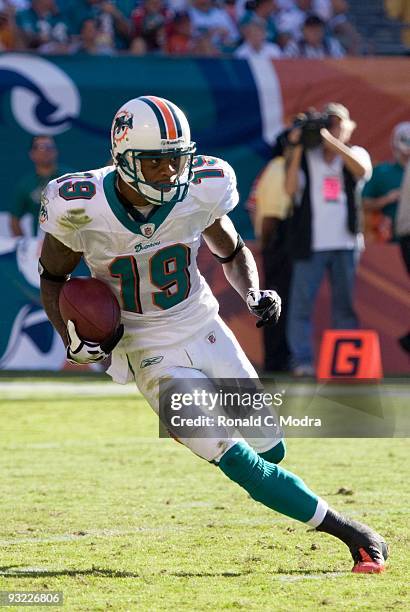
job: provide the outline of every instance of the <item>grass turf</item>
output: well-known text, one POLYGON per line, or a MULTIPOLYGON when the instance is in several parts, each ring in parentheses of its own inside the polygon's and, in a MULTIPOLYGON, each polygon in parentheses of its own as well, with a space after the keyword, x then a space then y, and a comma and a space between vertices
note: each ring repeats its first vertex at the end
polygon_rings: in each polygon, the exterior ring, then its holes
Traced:
POLYGON ((333 539, 274 513, 249 498, 247 494, 218 471, 173 441, 158 439, 156 418, 140 395, 83 397, 78 381, 78 395, 68 395, 64 391, 35 394, 29 399, 3 399, 1 405, 0 590, 63 590, 66 609, 71 610, 282 610, 409 610, 408 536, 410 488, 408 457, 410 444, 407 439, 377 440, 293 439, 288 441, 288 456, 282 465, 298 474, 333 506, 355 518, 366 521, 387 537, 392 551, 388 571, 379 576, 357 576, 350 573, 352 563, 346 546, 333 539))

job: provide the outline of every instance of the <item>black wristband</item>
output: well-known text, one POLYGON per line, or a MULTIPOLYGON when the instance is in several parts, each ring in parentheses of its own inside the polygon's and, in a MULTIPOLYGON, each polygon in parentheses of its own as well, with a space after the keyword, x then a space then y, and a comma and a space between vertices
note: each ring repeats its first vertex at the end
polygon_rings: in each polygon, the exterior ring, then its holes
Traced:
POLYGON ((38 264, 38 271, 39 275, 41 278, 49 281, 63 283, 70 279, 70 275, 68 275, 70 274, 58 276, 60 275, 55 275, 49 272, 44 266, 41 261, 41 259, 39 259, 38 264))
POLYGON ((239 234, 238 234, 236 247, 232 254, 226 257, 221 257, 214 253, 212 253, 214 257, 218 260, 218 262, 222 264, 227 263, 233 260, 238 253, 238 252, 244 248, 245 244, 243 240, 239 234))

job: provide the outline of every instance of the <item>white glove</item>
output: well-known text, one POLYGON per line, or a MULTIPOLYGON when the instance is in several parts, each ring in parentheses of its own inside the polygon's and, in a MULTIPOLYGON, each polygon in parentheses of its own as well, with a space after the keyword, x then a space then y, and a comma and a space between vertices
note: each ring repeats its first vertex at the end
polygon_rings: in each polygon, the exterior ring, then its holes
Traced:
POLYGON ((247 295, 246 302, 250 312, 260 319, 255 325, 259 328, 266 324, 276 324, 280 316, 281 310, 281 299, 277 292, 273 290, 269 290, 249 289, 247 295))
POLYGON ((67 325, 67 335, 69 340, 69 344, 67 347, 67 360, 76 364, 85 364, 100 361, 108 357, 121 338, 124 332, 124 328, 122 324, 118 328, 113 337, 101 344, 89 341, 82 340, 78 335, 73 321, 68 320, 67 325))

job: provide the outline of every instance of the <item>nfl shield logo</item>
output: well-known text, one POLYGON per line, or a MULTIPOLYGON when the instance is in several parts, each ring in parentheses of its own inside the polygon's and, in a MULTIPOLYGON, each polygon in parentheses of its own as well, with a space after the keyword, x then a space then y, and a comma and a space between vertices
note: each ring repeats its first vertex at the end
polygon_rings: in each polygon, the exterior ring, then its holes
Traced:
POLYGON ((212 344, 216 342, 216 337, 214 332, 211 332, 207 337, 208 342, 210 342, 212 344))
POLYGON ((140 230, 143 235, 148 238, 149 238, 154 234, 155 228, 155 224, 151 223, 146 223, 148 224, 141 225, 140 230))

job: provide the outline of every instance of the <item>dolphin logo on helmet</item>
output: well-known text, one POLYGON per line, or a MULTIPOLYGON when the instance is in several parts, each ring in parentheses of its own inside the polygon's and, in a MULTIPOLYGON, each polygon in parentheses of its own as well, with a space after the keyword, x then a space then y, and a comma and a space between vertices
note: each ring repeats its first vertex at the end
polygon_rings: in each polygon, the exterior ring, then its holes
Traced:
POLYGON ((116 143, 120 142, 126 138, 129 129, 132 129, 133 125, 133 115, 124 109, 123 111, 119 112, 114 119, 113 136, 116 143))
POLYGON ((122 179, 148 202, 157 205, 181 201, 186 197, 190 183, 193 179, 192 162, 196 148, 195 143, 191 141, 190 128, 185 114, 174 104, 166 99, 155 96, 142 96, 126 102, 117 112, 114 118, 111 131, 112 156, 118 173, 122 179), (176 179, 173 183, 154 184, 147 181, 142 171, 141 164, 142 159, 160 159, 164 157, 171 157, 177 161, 176 179))

